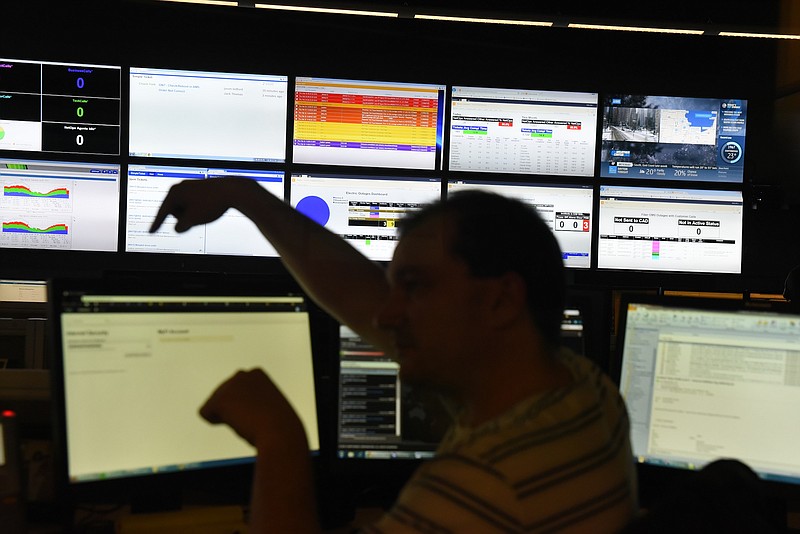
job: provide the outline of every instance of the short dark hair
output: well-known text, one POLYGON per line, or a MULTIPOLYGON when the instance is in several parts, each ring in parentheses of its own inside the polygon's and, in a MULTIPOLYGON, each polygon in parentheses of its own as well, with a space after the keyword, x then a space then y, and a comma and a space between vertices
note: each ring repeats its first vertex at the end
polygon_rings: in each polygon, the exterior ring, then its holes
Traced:
POLYGON ((466 263, 472 275, 478 277, 491 277, 513 272, 519 274, 526 284, 528 308, 536 325, 547 342, 554 346, 560 345, 560 330, 566 294, 566 279, 561 249, 552 231, 533 207, 522 201, 491 192, 475 190, 465 190, 448 194, 446 200, 428 205, 401 220, 400 228, 401 236, 433 218, 441 215, 455 224, 451 252, 466 263))

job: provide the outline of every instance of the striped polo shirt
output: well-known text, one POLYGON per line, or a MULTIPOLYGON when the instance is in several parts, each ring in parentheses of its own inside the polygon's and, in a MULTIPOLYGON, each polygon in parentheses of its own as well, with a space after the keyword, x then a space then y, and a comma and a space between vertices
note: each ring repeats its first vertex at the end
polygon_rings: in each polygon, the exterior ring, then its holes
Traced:
POLYGON ((375 524, 362 530, 368 533, 418 532, 423 533, 600 533, 617 532, 633 518, 637 510, 636 472, 629 441, 629 423, 623 399, 609 378, 589 360, 563 349, 560 357, 573 374, 573 382, 565 387, 539 394, 520 403, 501 416, 475 428, 454 425, 443 440, 435 458, 424 463, 404 487, 393 507, 375 524))

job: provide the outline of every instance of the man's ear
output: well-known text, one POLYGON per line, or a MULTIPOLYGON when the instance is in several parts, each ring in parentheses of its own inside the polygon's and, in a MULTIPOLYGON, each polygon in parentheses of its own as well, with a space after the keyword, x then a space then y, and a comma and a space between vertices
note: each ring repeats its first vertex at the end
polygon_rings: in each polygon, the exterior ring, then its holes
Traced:
POLYGON ((491 315, 489 320, 500 326, 507 324, 520 318, 520 316, 527 314, 527 285, 522 276, 515 272, 508 272, 494 279, 491 307, 491 315))

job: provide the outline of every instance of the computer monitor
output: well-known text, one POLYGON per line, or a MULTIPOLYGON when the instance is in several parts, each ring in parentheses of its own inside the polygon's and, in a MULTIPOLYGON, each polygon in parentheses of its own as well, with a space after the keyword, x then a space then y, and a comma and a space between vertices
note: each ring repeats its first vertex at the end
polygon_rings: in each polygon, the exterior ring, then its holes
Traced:
POLYGON ((253 222, 236 210, 229 210, 220 218, 210 223, 196 226, 183 233, 175 233, 174 228, 176 220, 172 215, 168 216, 163 227, 154 233, 150 233, 150 227, 161 204, 172 186, 182 181, 237 176, 251 179, 279 198, 284 199, 284 172, 250 169, 188 167, 130 164, 128 168, 126 224, 125 231, 125 252, 145 253, 278 257, 278 253, 259 231, 253 222))
POLYGON ((119 492, 139 489, 146 494, 124 497, 133 501, 186 473, 206 482, 220 480, 238 467, 253 469, 255 450, 225 425, 210 425, 197 414, 200 407, 218 385, 241 369, 263 368, 290 401, 305 427, 312 455, 320 450, 310 311, 305 297, 256 277, 228 277, 187 273, 141 273, 92 279, 56 279, 49 281, 53 351, 53 400, 56 407, 57 479, 63 498, 120 498, 119 492))
MULTIPOLYGON (((339 335, 339 357, 340 361, 337 454, 339 461, 349 465, 350 470, 359 470, 353 463, 364 460, 363 472, 368 473, 370 469, 385 470, 393 468, 386 463, 397 462, 390 474, 402 473, 402 461, 413 465, 413 461, 432 458, 453 417, 452 408, 436 393, 402 382, 399 377, 399 364, 378 348, 363 339, 349 327, 341 325, 339 335), (383 460, 386 467, 377 467, 378 460, 383 460)), ((561 327, 561 344, 577 353, 594 359, 603 357, 593 353, 593 322, 600 323, 600 317, 595 317, 587 294, 576 293, 568 298, 568 307, 564 309, 561 327)), ((346 472, 348 467, 339 467, 346 472)))
POLYGON ((592 214, 593 210, 594 190, 592 185, 568 184, 552 184, 525 182, 495 181, 472 179, 449 179, 447 185, 447 193, 468 189, 480 189, 519 199, 533 206, 554 234, 560 246, 565 267, 587 269, 591 267, 592 235, 594 223, 592 214))
POLYGON ((19 160, 1 159, 0 166, 2 229, 0 233, 0 248, 36 249, 43 250, 117 252, 120 199, 120 165, 112 163, 19 160))
POLYGON ((742 266, 743 200, 742 191, 688 189, 662 187, 600 185, 597 267, 601 269, 613 269, 635 271, 650 271, 740 274, 742 266))
POLYGON ((492 172, 590 177, 594 176, 598 107, 598 93, 454 86, 451 90, 449 160, 449 170, 457 171, 492 172))
POLYGON ((745 139, 748 101, 743 99, 674 97, 624 94, 606 96, 603 101, 602 135, 600 165, 600 177, 742 183, 744 176, 745 139))
POLYGON ((302 163, 411 169, 441 170, 442 166, 445 98, 445 85, 336 79, 300 76, 295 79, 295 89, 293 143, 293 163, 302 163))
POLYGON ((46 303, 47 289, 45 280, 28 280, 0 279, 0 303, 6 304, 11 303, 46 303))
POLYGON ((431 458, 450 423, 451 417, 445 406, 436 395, 419 390, 401 382, 399 378, 399 365, 381 350, 363 339, 346 326, 341 326, 340 335, 339 407, 337 456, 341 459, 397 460, 431 458))
POLYGON ((428 203, 441 199, 441 179, 435 178, 404 176, 373 176, 313 173, 298 173, 291 176, 290 189, 290 203, 299 211, 342 237, 368 258, 377 261, 387 261, 391 259, 399 237, 398 227, 403 217, 428 203))
POLYGON ((18 151, 120 155, 121 93, 121 66, 65 63, 0 58, 0 150, 18 151))
POLYGON ((288 101, 288 76, 282 75, 197 71, 135 67, 130 67, 130 99, 129 156, 260 162, 284 162, 286 149, 286 121, 288 101))
POLYGON ((743 299, 643 295, 630 293, 621 302, 614 373, 628 408, 631 424, 631 442, 635 459, 640 465, 674 473, 697 470, 716 459, 735 458, 745 463, 764 479, 787 484, 800 484, 800 458, 797 454, 800 426, 795 424, 800 404, 800 310, 787 307, 785 302, 750 301, 743 299))

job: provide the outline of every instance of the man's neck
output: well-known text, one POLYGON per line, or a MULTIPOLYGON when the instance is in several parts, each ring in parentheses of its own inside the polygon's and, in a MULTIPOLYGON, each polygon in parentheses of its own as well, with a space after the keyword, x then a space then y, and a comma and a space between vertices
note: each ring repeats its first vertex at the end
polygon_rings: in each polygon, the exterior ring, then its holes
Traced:
POLYGON ((573 379, 571 372, 555 355, 543 352, 532 357, 532 354, 512 356, 508 354, 494 361, 494 365, 482 373, 479 383, 474 385, 463 397, 462 401, 464 408, 460 422, 467 426, 475 427, 499 416, 530 397, 569 385, 573 379))

